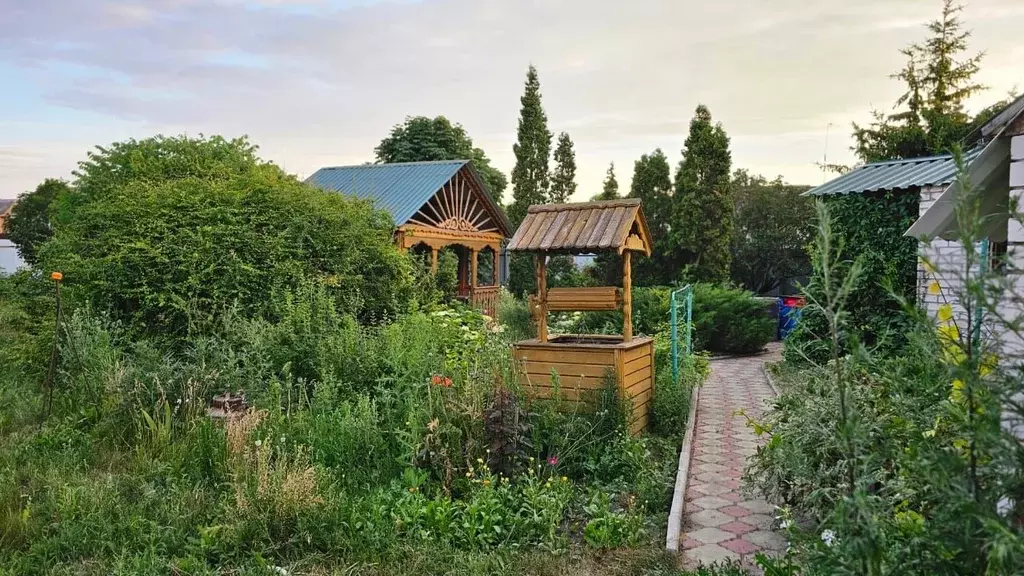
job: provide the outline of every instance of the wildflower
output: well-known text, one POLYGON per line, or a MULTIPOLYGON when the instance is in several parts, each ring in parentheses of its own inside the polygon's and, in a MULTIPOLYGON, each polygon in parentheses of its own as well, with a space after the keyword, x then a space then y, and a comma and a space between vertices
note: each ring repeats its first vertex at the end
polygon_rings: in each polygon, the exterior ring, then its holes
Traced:
POLYGON ((784 530, 788 529, 793 526, 793 521, 790 519, 784 519, 786 520, 782 520, 780 524, 780 528, 784 530))
POLYGON ((952 308, 951 304, 947 303, 941 305, 938 309, 937 314, 938 320, 941 322, 947 322, 952 319, 953 315, 952 308))
POLYGON ((279 439, 279 441, 282 445, 283 444, 287 441, 286 440, 285 436, 281 436, 279 439))
POLYGON ((51 273, 51 279, 56 282, 60 282, 63 278, 63 276, 61 272, 55 271, 51 273))
POLYGON ((491 482, 489 479, 484 479, 482 483, 486 488, 486 486, 490 486, 491 482))
POLYGON ((937 295, 941 294, 941 287, 938 282, 933 280, 933 281, 929 283, 928 288, 928 292, 933 295, 937 295))
POLYGON ((262 445, 262 441, 260 440, 256 440, 255 442, 255 446, 258 447, 259 447, 262 445))
POLYGON ((931 274, 935 274, 937 271, 934 265, 930 262, 924 259, 921 259, 921 264, 926 273, 931 274))
POLYGON ((568 478, 566 476, 562 476, 561 479, 562 482, 568 482, 568 478))
POLYGON ((829 548, 838 542, 838 538, 834 531, 830 529, 825 529, 821 534, 821 539, 829 548))
POLYGON ((409 493, 414 493, 416 492, 416 488, 415 487, 411 487, 409 488, 408 489, 409 493))
POLYGON ((551 466, 557 466, 557 465, 559 461, 558 457, 553 455, 554 456, 550 456, 547 460, 547 463, 551 466))

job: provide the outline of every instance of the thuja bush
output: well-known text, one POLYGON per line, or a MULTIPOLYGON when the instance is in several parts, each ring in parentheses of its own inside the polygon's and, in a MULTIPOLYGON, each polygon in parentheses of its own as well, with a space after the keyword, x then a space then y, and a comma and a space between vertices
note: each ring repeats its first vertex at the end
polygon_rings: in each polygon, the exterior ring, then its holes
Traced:
POLYGON ((876 353, 845 327, 856 322, 855 296, 866 268, 842 250, 831 230, 832 215, 819 206, 820 227, 814 265, 824 272, 819 292, 808 295, 809 305, 826 321, 827 337, 821 363, 812 358, 803 380, 791 384, 757 428, 769 435, 747 475, 781 507, 782 526, 793 545, 789 556, 778 563, 780 569, 798 565, 802 574, 1019 574, 1024 567, 1024 533, 1021 528, 1024 451, 1011 426, 1022 419, 1019 399, 1024 391, 1024 377, 1012 342, 1021 337, 1020 295, 1014 292, 1013 278, 1019 272, 1011 260, 1007 277, 983 264, 975 244, 982 240, 977 196, 962 178, 963 195, 957 211, 958 233, 964 247, 964 261, 958 264, 925 263, 933 272, 932 289, 948 300, 930 319, 905 302, 901 321, 913 326, 898 358, 876 353), (951 292, 945 286, 963 286, 951 292))

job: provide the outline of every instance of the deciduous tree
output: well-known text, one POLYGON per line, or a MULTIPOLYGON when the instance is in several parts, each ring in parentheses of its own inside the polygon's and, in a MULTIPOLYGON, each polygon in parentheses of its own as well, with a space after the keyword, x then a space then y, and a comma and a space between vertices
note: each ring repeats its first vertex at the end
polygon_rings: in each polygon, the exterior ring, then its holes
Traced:
POLYGON ((483 150, 474 146, 473 141, 460 124, 451 122, 445 115, 432 118, 422 116, 406 117, 403 123, 395 125, 388 136, 383 139, 375 149, 376 161, 383 163, 470 159, 486 185, 488 195, 500 206, 507 184, 507 179, 501 171, 491 165, 489 159, 483 150))
POLYGON ((50 217, 50 208, 56 196, 70 192, 70 188, 65 181, 57 179, 46 179, 32 191, 21 194, 5 224, 6 233, 17 248, 20 256, 27 263, 34 266, 37 262, 37 253, 40 246, 53 235, 50 217))

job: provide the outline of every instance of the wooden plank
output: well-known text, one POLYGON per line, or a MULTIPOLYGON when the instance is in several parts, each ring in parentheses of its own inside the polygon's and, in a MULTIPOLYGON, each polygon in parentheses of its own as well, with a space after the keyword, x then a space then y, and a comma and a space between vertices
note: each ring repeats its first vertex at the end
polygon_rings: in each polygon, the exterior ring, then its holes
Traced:
POLYGON ((542 362, 526 361, 523 365, 522 371, 533 374, 538 373, 545 374, 550 373, 551 370, 555 370, 562 378, 569 377, 578 377, 583 376, 597 378, 603 377, 606 370, 613 370, 613 366, 606 364, 582 364, 558 362, 542 362))
POLYGON ((541 250, 547 250, 551 249, 555 238, 561 230, 561 226, 566 220, 568 213, 566 212, 558 212, 555 217, 547 228, 543 238, 540 239, 538 245, 541 250))
POLYGON ((641 370, 625 376, 623 378, 623 388, 628 389, 634 385, 645 380, 650 380, 650 375, 647 371, 641 370))
POLYGON ((529 215, 521 228, 525 227, 526 231, 518 243, 513 245, 517 247, 517 249, 528 250, 531 245, 532 240, 542 226, 546 215, 540 214, 536 215, 529 215))
POLYGON ((604 210, 605 211, 600 211, 597 217, 597 222, 592 232, 589 237, 585 239, 581 238, 584 246, 593 247, 597 245, 605 230, 612 214, 612 211, 604 210))
POLYGON ((560 312, 569 311, 615 311, 619 309, 619 305, 612 303, 584 303, 576 304, 565 302, 557 302, 553 303, 549 302, 547 310, 560 312))
POLYGON ((587 210, 580 210, 575 211, 578 215, 573 225, 566 238, 564 239, 563 244, 567 249, 579 246, 579 238, 591 220, 591 211, 587 210))
POLYGON ((649 355, 626 362, 624 368, 624 374, 628 376, 639 370, 649 369, 651 365, 651 359, 649 355))
POLYGON ((615 287, 572 287, 570 288, 552 288, 548 290, 549 299, 592 301, 606 300, 610 298, 619 298, 619 289, 615 287))
MULTIPOLYGON (((605 384, 605 379, 601 377, 576 376, 567 374, 563 375, 559 374, 558 381, 561 387, 595 390, 599 390, 604 388, 605 384)), ((552 374, 539 369, 537 372, 525 372, 521 374, 533 385, 544 385, 549 386, 553 385, 552 374)))
POLYGON ((613 361, 613 349, 603 350, 567 350, 557 349, 553 346, 549 348, 531 348, 517 347, 515 355, 517 360, 528 362, 541 362, 583 364, 601 364, 611 366, 613 361))
POLYGON ((623 267, 623 290, 622 294, 623 304, 622 310, 623 318, 623 342, 631 342, 633 332, 632 319, 632 293, 631 270, 631 252, 625 252, 622 257, 623 267))
POLYGON ((556 388, 549 385, 539 385, 535 383, 525 383, 521 381, 521 385, 526 395, 532 398, 550 399, 555 398, 557 394, 562 399, 572 401, 596 402, 600 399, 601 389, 586 389, 563 386, 556 388))
POLYGON ((558 231, 551 245, 558 247, 565 247, 565 241, 568 236, 569 232, 575 223, 579 216, 580 212, 573 210, 564 213, 566 217, 560 225, 558 231))
POLYGON ((626 389, 627 398, 628 397, 634 396, 639 393, 645 388, 649 388, 653 389, 653 380, 650 374, 645 378, 637 381, 626 389))
POLYGON ((614 208, 614 210, 607 226, 598 244, 602 248, 619 247, 613 243, 619 235, 622 222, 626 214, 626 208, 622 207, 614 208))
POLYGON ((627 348, 625 351, 625 361, 628 362, 636 359, 645 355, 650 356, 651 354, 651 346, 649 342, 644 345, 635 347, 636 348, 627 348))
POLYGON ((645 387, 637 392, 637 393, 627 397, 632 403, 634 407, 645 404, 653 398, 653 389, 649 387, 645 387))

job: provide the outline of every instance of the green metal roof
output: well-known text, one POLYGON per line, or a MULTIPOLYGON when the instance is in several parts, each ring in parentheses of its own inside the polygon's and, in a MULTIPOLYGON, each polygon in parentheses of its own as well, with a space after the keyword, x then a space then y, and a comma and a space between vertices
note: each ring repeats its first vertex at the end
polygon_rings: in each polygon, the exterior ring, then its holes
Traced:
MULTIPOLYGON (((954 182, 957 167, 951 154, 936 156, 871 163, 858 166, 849 172, 804 193, 805 196, 821 196, 837 194, 851 194, 893 190, 904 190, 915 187, 944 186, 954 182)), ((965 162, 969 163, 981 152, 980 148, 971 151, 964 155, 965 162)))
POLYGON ((487 194, 485 185, 469 160, 445 160, 418 162, 381 164, 369 164, 320 168, 305 181, 319 188, 373 201, 375 206, 389 212, 397 225, 405 224, 427 202, 463 167, 468 167, 468 175, 476 181, 484 200, 493 212, 498 226, 506 236, 511 235, 511 227, 503 211, 487 194))

